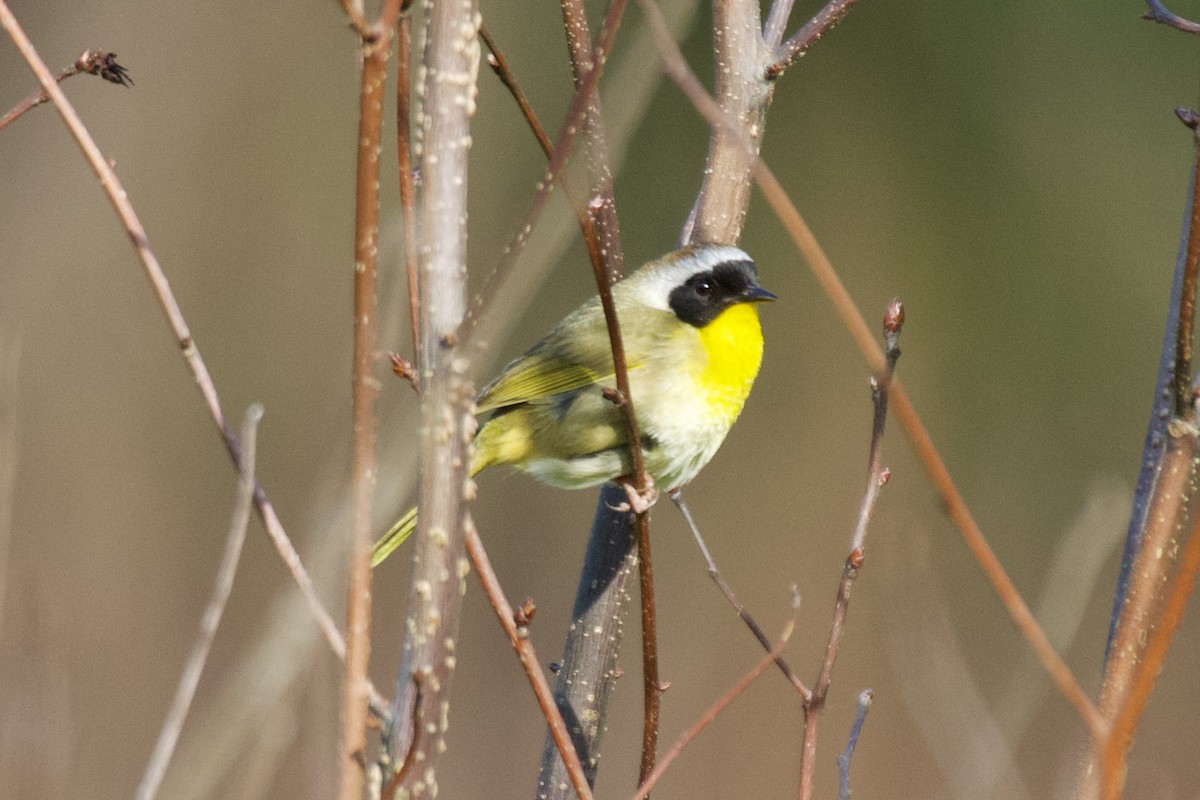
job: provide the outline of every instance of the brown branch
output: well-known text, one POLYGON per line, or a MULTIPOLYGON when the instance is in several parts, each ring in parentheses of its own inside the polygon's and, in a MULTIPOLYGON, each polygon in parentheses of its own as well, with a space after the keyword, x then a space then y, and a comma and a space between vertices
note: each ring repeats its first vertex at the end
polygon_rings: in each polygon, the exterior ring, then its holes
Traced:
POLYGON ((765 72, 765 79, 774 80, 780 76, 830 30, 843 19, 857 0, 830 0, 819 12, 783 45, 778 48, 775 62, 768 66, 765 72))
POLYGON ((366 19, 363 0, 338 0, 346 15, 350 26, 365 44, 372 41, 377 33, 366 19))
POLYGON ((570 736, 566 723, 545 677, 529 636, 528 622, 518 625, 517 619, 503 591, 472 520, 468 515, 465 525, 467 550, 482 586, 529 680, 537 701, 579 800, 591 800, 592 794, 588 779, 570 736))
MULTIPOLYGON (((150 246, 147 234, 129 199, 128 194, 115 172, 100 152, 97 145, 8 7, 5 0, 0 0, 0 26, 7 32, 49 96, 99 181, 132 243, 136 254, 187 365, 234 464, 241 464, 241 444, 224 416, 216 388, 158 259, 150 246)), ((264 489, 256 482, 254 494, 255 504, 273 544, 305 600, 310 612, 330 649, 339 660, 345 660, 345 642, 337 626, 317 595, 310 578, 264 489)), ((371 687, 372 709, 379 717, 387 716, 380 694, 371 687)))
POLYGON ((372 513, 376 471, 375 403, 380 385, 374 374, 378 249, 379 159, 381 143, 383 99, 392 41, 400 10, 400 0, 384 0, 377 27, 383 34, 370 40, 363 38, 356 173, 353 293, 354 298, 352 376, 353 447, 351 469, 353 520, 350 535, 346 670, 344 674, 341 743, 340 800, 360 800, 365 776, 370 645, 372 513))
POLYGON ((243 459, 240 465, 235 509, 215 582, 196 637, 183 670, 171 705, 145 772, 135 794, 136 800, 153 800, 167 771, 228 600, 242 552, 253 502, 257 426, 263 415, 263 407, 256 404, 247 409, 242 427, 243 459))
MULTIPOLYGON (((108 82, 128 87, 134 83, 126 69, 116 61, 117 55, 109 52, 96 50, 88 50, 81 53, 72 65, 60 71, 54 78, 55 83, 61 83, 74 75, 83 74, 97 75, 108 82)), ((46 88, 39 88, 0 117, 0 130, 2 130, 29 110, 50 100, 50 96, 46 88)))
MULTIPOLYGON (((654 786, 687 746, 693 741, 735 700, 744 693, 755 680, 770 668, 785 647, 794 629, 795 621, 793 617, 780 634, 778 644, 771 650, 744 676, 702 714, 696 722, 680 735, 664 753, 662 759, 644 779, 632 800, 645 800, 654 786)), ((793 612, 798 606, 798 601, 793 603, 793 612)))
MULTIPOLYGON (((768 653, 777 650, 775 646, 738 598, 720 572, 684 499, 681 490, 677 488, 669 492, 669 496, 679 509, 698 546, 706 565, 707 572, 754 636, 768 653)), ((806 702, 810 696, 809 690, 783 657, 779 655, 774 660, 779 669, 806 702)))
MULTIPOLYGON (((896 380, 890 393, 893 414, 900 420, 932 484, 941 497, 967 545, 1022 635, 1033 649, 1056 687, 1075 708, 1092 733, 1103 733, 1106 726, 1095 706, 1051 644, 1010 579, 970 513, 922 422, 900 382, 896 380)), ((752 177, 798 249, 805 257, 810 269, 837 312, 871 369, 878 372, 884 365, 884 356, 875 342, 868 325, 811 231, 776 177, 761 159, 752 161, 752 177)), ((649 0, 639 0, 660 46, 668 73, 701 114, 713 125, 735 131, 738 124, 727 117, 708 94, 687 65, 661 19, 661 15, 649 0)), ((742 140, 742 150, 750 150, 755 143, 742 140)))

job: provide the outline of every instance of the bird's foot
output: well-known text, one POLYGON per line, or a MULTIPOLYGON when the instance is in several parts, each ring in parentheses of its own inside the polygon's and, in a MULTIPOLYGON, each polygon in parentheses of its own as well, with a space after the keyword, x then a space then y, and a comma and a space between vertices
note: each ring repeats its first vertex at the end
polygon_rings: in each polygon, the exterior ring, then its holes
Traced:
POLYGON ((622 504, 614 510, 621 511, 629 511, 635 514, 642 514, 649 510, 656 502, 659 494, 651 477, 646 475, 647 485, 645 491, 639 491, 633 479, 627 475, 617 478, 615 482, 626 492, 627 502, 622 504))

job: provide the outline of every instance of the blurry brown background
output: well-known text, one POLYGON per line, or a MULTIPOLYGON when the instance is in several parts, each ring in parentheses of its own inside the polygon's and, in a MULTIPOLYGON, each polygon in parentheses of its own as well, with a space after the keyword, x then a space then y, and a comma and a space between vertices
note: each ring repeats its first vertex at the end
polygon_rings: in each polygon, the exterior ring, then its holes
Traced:
MULTIPOLYGON (((1171 107, 1197 103, 1197 41, 1138 19, 1141 3, 864 2, 779 83, 763 150, 871 319, 897 294, 909 308, 900 372, 983 529, 1088 686, 1096 688, 1115 567, 1145 425, 1192 149, 1171 107)), ((41 107, 0 135, 0 798, 130 797, 145 765, 208 593, 232 507, 235 475, 120 228, 52 108, 41 107)), ((129 91, 80 76, 66 87, 106 155, 115 160, 235 422, 250 402, 264 403, 259 476, 340 619, 348 446, 352 191, 357 92, 355 43, 335 2, 193 3, 14 1, 12 7, 53 69, 93 46, 117 52, 137 83, 129 91)), ((829 798, 857 692, 870 685, 877 695, 853 768, 856 797, 1061 797, 1081 745, 1079 721, 1038 670, 938 504, 898 429, 891 430, 885 459, 895 473, 877 512, 822 735, 819 792, 829 798)), ((863 479, 870 413, 865 366, 775 220, 756 198, 743 241, 781 302, 763 309, 768 351, 756 391, 724 449, 687 493, 725 575, 770 632, 781 626, 792 581, 805 598, 789 657, 805 677, 814 675, 863 479)), ((229 608, 162 797, 328 797, 334 788, 338 673, 255 519, 229 608)), ((467 598, 442 798, 530 797, 544 726, 493 616, 473 584, 467 598)), ((638 124, 638 89, 653 67, 628 51, 642 26, 635 7, 622 29, 622 47, 604 95, 615 126, 631 140, 616 183, 628 261, 633 265, 671 248, 698 185, 707 131, 672 85, 657 85, 638 124)), ((711 583, 673 508, 664 503, 654 517, 667 743, 761 655, 711 583)), ((535 642, 544 661, 556 659, 596 494, 551 491, 520 475, 484 475, 474 513, 510 597, 536 597, 535 642)), ((777 674, 768 673, 675 765, 656 798, 793 796, 801 725, 797 699, 777 674)), ((543 162, 507 96, 485 69, 473 136, 471 268, 482 277, 520 220, 543 162)), ((1196 624, 1187 620, 1133 753, 1129 797, 1200 798, 1196 624)), ((512 291, 496 304, 481 380, 591 292, 587 265, 559 208, 540 231, 512 291)), ((483 3, 483 15, 549 127, 557 127, 571 91, 555 3, 483 3)), ((403 382, 384 379, 379 527, 410 503, 415 397, 403 382)), ((627 797, 635 780, 640 700, 633 634, 597 786, 602 797, 627 797)), ((390 692, 398 653, 406 565, 396 557, 378 572, 374 680, 390 692)), ((394 181, 385 180, 384 346, 407 352, 394 181)), ((0 108, 15 104, 35 83, 7 40, 0 44, 0 108)), ((690 58, 707 81, 710 21, 701 5, 685 41, 690 58)), ((817 7, 799 3, 796 25, 817 7)))

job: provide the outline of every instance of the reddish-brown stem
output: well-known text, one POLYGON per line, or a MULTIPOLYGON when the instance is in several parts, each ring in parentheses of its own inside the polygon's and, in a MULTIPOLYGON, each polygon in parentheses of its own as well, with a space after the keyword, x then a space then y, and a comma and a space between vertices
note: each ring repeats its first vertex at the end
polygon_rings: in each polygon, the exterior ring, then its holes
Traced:
POLYGON ((716 701, 685 731, 678 737, 664 753, 660 761, 641 783, 632 800, 644 800, 666 771, 688 745, 693 741, 734 701, 745 692, 754 681, 770 668, 788 642, 794 627, 794 620, 789 620, 779 637, 778 644, 771 650, 745 675, 732 687, 716 701))
MULTIPOLYGON (((1102 734, 1107 727, 1093 703, 1055 650, 1003 568, 968 509, 900 381, 895 380, 890 395, 893 415, 900 420, 931 482, 941 497, 967 545, 1023 636, 1033 649, 1057 688, 1075 708, 1091 732, 1102 734)), ((778 180, 764 162, 756 158, 752 163, 751 176, 799 250, 872 370, 877 372, 884 367, 884 356, 874 339, 871 330, 814 236, 778 180)), ((662 52, 667 72, 697 109, 711 124, 736 130, 736 124, 725 116, 687 65, 655 6, 647 0, 639 0, 662 52)), ((743 140, 742 148, 749 150, 753 144, 743 140)))
POLYGON ((592 791, 561 712, 555 702, 552 691, 543 673, 527 628, 516 623, 513 609, 508 602, 472 520, 468 515, 464 524, 467 550, 482 587, 528 678, 553 739, 563 759, 566 769, 579 800, 592 800, 592 791))
MULTIPOLYGON (((1195 203, 1193 197, 1184 271, 1181 287, 1179 302, 1174 389, 1175 416, 1188 421, 1195 419, 1191 386, 1192 374, 1192 344, 1196 303, 1198 263, 1200 259, 1200 203, 1195 203)), ((1193 187, 1200 179, 1200 148, 1198 148, 1193 177, 1193 187)))
POLYGON ((354 303, 352 392, 353 444, 351 475, 353 502, 349 574, 346 669, 343 686, 343 702, 340 799, 357 800, 362 796, 365 763, 368 670, 370 652, 372 513, 376 471, 375 450, 375 405, 379 383, 374 373, 378 241, 379 163, 384 93, 392 40, 400 8, 400 0, 387 0, 381 5, 378 38, 363 41, 356 177, 353 294, 354 303))

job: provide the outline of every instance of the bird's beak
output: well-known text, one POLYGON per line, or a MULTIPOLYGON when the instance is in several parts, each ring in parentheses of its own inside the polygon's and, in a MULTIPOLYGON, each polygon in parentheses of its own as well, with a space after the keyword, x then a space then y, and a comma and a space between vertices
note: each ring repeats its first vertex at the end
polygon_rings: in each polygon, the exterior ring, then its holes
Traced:
POLYGON ((776 295, 760 286, 754 285, 746 289, 742 294, 741 299, 745 302, 759 302, 774 301, 778 299, 776 295))

